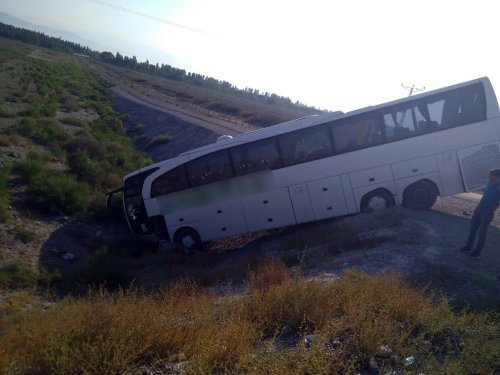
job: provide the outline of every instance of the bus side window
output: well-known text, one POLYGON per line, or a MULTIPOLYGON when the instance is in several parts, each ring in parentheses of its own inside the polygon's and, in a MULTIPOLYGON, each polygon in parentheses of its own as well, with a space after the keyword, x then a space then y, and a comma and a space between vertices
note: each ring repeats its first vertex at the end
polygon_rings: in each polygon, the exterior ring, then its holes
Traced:
POLYGON ((222 151, 207 155, 191 161, 186 164, 189 182, 192 187, 211 183, 223 180, 232 177, 232 170, 229 157, 227 150, 222 151))
POLYGON ((443 117, 444 99, 441 98, 436 100, 431 101, 427 101, 427 105, 426 105, 429 115, 429 121, 433 122, 436 129, 440 129, 444 127, 443 124, 443 117))
POLYGON ((429 133, 438 130, 439 123, 431 119, 429 108, 426 103, 422 101, 415 102, 413 109, 415 116, 415 120, 417 125, 416 129, 416 133, 421 134, 429 133))
POLYGON ((256 142, 231 149, 231 153, 234 167, 235 175, 238 176, 267 169, 275 169, 280 167, 281 163, 275 140, 274 138, 256 142))
POLYGON ((184 166, 180 166, 173 169, 165 173, 158 177, 152 182, 151 193, 151 197, 154 197, 167 194, 188 188, 188 185, 185 171, 184 166))
POLYGON ((332 155, 332 147, 327 127, 325 126, 318 126, 311 128, 297 131, 279 136, 279 143, 284 166, 302 163, 314 160, 332 155))
POLYGON ((470 86, 461 88, 447 94, 445 101, 443 112, 443 122, 447 121, 448 127, 452 127, 464 125, 485 120, 486 118, 486 107, 483 87, 481 83, 470 86))
POLYGON ((383 113, 383 119, 386 133, 388 141, 410 137, 416 132, 416 131, 411 108, 407 106, 405 107, 399 107, 393 108, 388 112, 383 113))
POLYGON ((356 117, 347 120, 341 123, 335 123, 331 128, 335 146, 336 153, 343 153, 383 143, 385 140, 380 122, 375 114, 371 113, 371 114, 356 117))

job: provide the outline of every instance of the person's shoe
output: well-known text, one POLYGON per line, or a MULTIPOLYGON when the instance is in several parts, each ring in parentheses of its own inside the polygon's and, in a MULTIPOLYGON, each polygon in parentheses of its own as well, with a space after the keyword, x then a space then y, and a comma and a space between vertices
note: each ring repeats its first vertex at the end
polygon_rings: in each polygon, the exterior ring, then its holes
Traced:
POLYGON ((471 250, 469 247, 465 246, 461 248, 460 247, 460 251, 465 252, 467 252, 471 250))
POLYGON ((470 252, 470 257, 476 258, 480 258, 480 252, 474 251, 471 253, 470 252))

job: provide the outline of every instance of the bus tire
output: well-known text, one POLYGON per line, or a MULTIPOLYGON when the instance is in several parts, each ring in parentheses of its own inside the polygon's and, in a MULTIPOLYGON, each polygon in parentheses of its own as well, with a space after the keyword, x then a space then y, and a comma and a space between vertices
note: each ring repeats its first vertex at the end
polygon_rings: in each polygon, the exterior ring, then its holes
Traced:
POLYGON ((174 243, 178 244, 184 249, 186 253, 190 253, 196 250, 201 250, 202 244, 200 237, 196 230, 189 227, 183 227, 178 230, 175 234, 174 239, 174 243))
POLYGON ((404 190, 403 197, 403 206, 409 208, 417 210, 423 210, 431 208, 437 200, 438 192, 436 185, 432 182, 428 180, 420 180, 410 185, 404 190))
POLYGON ((392 194, 388 190, 381 188, 379 188, 368 193, 362 198, 361 203, 361 212, 367 213, 382 210, 395 205, 395 200, 392 194))

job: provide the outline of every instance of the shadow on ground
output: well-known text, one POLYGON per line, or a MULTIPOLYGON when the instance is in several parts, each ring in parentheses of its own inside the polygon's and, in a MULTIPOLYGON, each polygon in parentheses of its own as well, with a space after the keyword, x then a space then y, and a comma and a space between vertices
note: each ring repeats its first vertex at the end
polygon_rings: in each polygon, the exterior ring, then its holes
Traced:
POLYGON ((398 273, 411 284, 445 295, 456 308, 469 307, 475 310, 498 310, 500 306, 500 253, 497 247, 500 242, 500 229, 494 226, 489 229, 487 243, 480 259, 474 259, 458 250, 463 244, 470 222, 468 218, 432 210, 418 212, 396 208, 379 213, 358 215, 252 234, 216 241, 206 246, 207 251, 188 254, 174 245, 158 252, 158 239, 154 236, 141 237, 131 236, 122 218, 103 218, 94 223, 71 219, 53 233, 43 246, 40 257, 40 264, 49 271, 58 271, 62 274, 61 293, 79 293, 86 290, 89 284, 97 285, 104 282, 110 287, 134 285, 146 289, 164 288, 174 282, 187 278, 207 287, 223 289, 229 284, 236 286, 244 280, 248 272, 254 270, 269 258, 278 259, 307 277, 338 278, 350 267, 371 274, 383 272, 398 273), (72 253, 76 259, 64 259, 66 253, 72 253))

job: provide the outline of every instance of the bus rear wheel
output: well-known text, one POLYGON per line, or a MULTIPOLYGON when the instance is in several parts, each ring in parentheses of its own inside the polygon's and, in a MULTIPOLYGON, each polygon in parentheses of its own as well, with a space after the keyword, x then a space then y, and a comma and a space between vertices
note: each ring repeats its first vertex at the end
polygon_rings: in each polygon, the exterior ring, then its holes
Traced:
POLYGON ((395 201, 393 196, 388 190, 380 188, 373 191, 369 193, 364 196, 361 202, 361 211, 365 213, 371 213, 369 212, 379 211, 395 205, 395 201))
POLYGON ((409 208, 419 210, 423 210, 431 208, 437 200, 438 192, 437 188, 431 181, 425 180, 421 180, 410 185, 406 188, 403 194, 403 206, 409 208))
POLYGON ((191 252, 195 250, 201 250, 202 244, 199 234, 195 230, 191 228, 185 227, 187 228, 182 228, 177 231, 174 238, 174 242, 179 245, 187 252, 191 252))

